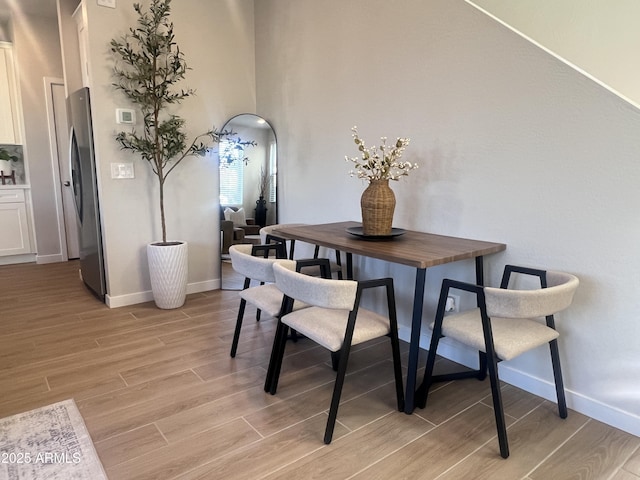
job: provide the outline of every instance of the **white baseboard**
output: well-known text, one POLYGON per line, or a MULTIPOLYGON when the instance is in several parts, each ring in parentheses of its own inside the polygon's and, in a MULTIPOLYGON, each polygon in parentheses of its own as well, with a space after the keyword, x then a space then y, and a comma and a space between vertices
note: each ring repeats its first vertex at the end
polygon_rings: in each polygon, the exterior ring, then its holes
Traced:
MULTIPOLYGON (((115 308, 153 301, 153 295, 151 290, 116 296, 106 295, 105 298, 105 303, 111 308, 115 308)), ((220 279, 214 279, 201 282, 191 283, 187 285, 187 294, 199 293, 206 291, 220 289, 220 279)))
MULTIPOLYGON (((565 388, 566 399, 568 408, 636 436, 640 436, 640 417, 574 391, 565 388)), ((553 402, 557 402, 554 383, 533 376, 529 374, 503 364, 499 364, 499 375, 501 380, 524 390, 553 402)), ((471 368, 478 368, 478 358, 477 353, 459 344, 442 339, 438 347, 438 355, 471 368)), ((410 337, 410 328, 402 326, 399 330, 399 335, 402 340, 409 341, 410 337)), ((428 349, 430 342, 430 335, 421 334, 420 343, 421 348, 428 349)), ((418 378, 416 383, 420 383, 422 379, 418 378)))
POLYGON ((203 292, 207 291, 220 289, 221 283, 220 279, 211 279, 203 282, 191 283, 187 285, 187 293, 190 294, 203 292))
MULTIPOLYGON (((569 408, 604 423, 634 435, 640 437, 640 417, 579 393, 565 388, 566 401, 569 408)), ((555 383, 534 377, 516 369, 502 365, 499 372, 500 377, 503 381, 556 403, 555 383)))
POLYGON ((108 295, 110 294, 105 295, 105 302, 107 306, 111 308, 115 308, 138 304, 148 302, 153 300, 153 296, 151 291, 146 291, 142 292, 138 292, 129 294, 114 296, 108 295))
POLYGON ((36 263, 39 264, 60 263, 59 262, 67 261, 63 258, 62 254, 55 254, 53 255, 36 255, 36 263))
POLYGON ((22 254, 19 255, 0 256, 0 265, 4 265, 26 263, 31 263, 35 262, 36 258, 36 254, 22 254))

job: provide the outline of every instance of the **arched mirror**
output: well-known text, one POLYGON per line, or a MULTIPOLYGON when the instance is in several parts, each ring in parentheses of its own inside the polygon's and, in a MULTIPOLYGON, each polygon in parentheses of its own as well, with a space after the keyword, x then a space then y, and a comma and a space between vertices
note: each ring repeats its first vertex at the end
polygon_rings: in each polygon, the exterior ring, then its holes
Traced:
POLYGON ((266 120, 254 114, 241 114, 232 118, 223 126, 222 131, 229 133, 221 139, 218 148, 220 188, 221 264, 221 289, 242 289, 244 279, 239 277, 232 269, 228 252, 231 245, 238 243, 259 243, 259 230, 264 226, 277 223, 277 149, 275 132, 266 120))

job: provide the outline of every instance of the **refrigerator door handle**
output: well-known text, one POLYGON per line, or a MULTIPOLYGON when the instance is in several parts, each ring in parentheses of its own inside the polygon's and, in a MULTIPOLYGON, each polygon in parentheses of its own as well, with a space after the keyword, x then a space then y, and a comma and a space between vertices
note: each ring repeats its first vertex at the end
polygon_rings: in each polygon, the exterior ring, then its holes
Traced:
POLYGON ((69 153, 70 169, 72 177, 72 185, 74 196, 74 202, 79 223, 82 224, 83 218, 83 206, 82 183, 80 161, 80 154, 75 132, 73 125, 70 130, 69 153))

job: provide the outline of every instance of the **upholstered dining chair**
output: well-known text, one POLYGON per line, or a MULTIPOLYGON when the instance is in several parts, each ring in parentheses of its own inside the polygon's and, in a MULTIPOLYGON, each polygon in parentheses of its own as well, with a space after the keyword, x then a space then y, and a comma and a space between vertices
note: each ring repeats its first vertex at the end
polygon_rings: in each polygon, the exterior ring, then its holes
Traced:
POLYGON ((555 314, 569 307, 579 283, 578 277, 567 273, 507 265, 504 270, 500 288, 486 287, 448 279, 443 280, 434 324, 431 324, 432 334, 423 381, 416 395, 416 405, 425 409, 429 388, 433 382, 474 376, 481 380, 489 373, 500 452, 503 458, 510 456, 498 374, 498 362, 512 359, 528 351, 548 343, 550 348, 560 418, 567 418, 567 410, 559 356, 558 341, 559 334, 555 328, 555 314), (453 339, 480 351, 480 368, 476 371, 434 376, 433 371, 437 347, 441 336, 453 339), (451 289, 467 291, 476 295, 478 308, 467 311, 445 315, 445 305, 451 289), (539 277, 540 288, 521 290, 508 288, 512 278, 520 275, 539 277), (544 316, 546 322, 539 321, 544 316))
POLYGON ((292 223, 288 224, 274 224, 265 226, 260 229, 260 244, 268 244, 277 241, 281 242, 285 244, 288 252, 288 258, 293 260, 293 258, 295 247, 295 240, 286 240, 283 238, 278 236, 275 232, 278 228, 302 226, 306 224, 300 223, 292 223))
POLYGON ((264 389, 272 394, 276 393, 289 328, 297 331, 332 352, 338 352, 338 367, 324 437, 324 443, 329 444, 332 440, 342 389, 344 382, 351 346, 384 336, 390 336, 396 389, 397 407, 400 412, 404 409, 404 398, 393 280, 389 278, 361 281, 325 279, 302 274, 280 264, 274 264, 273 269, 277 288, 285 294, 282 312, 278 322, 271 359, 264 389), (388 317, 360 307, 361 298, 364 290, 375 287, 385 288, 386 293, 388 317), (308 308, 293 310, 294 301, 304 302, 308 308))
MULTIPOLYGON (((288 259, 294 259, 294 253, 296 244, 296 240, 291 240, 285 239, 279 236, 277 231, 279 228, 290 227, 304 226, 304 223, 292 223, 290 224, 276 224, 263 227, 260 230, 260 236, 261 244, 268 244, 274 242, 280 242, 285 243, 288 247, 288 259)), ((343 279, 343 270, 341 258, 341 253, 339 250, 335 250, 335 260, 330 261, 330 268, 332 273, 335 273, 338 279, 343 279)), ((320 257, 320 245, 313 245, 314 250, 312 258, 316 259, 320 257)))
MULTIPOLYGON (((235 244, 230 247, 229 252, 233 269, 245 277, 243 288, 239 293, 241 299, 230 353, 231 357, 235 358, 243 321, 246 304, 249 303, 255 306, 259 312, 263 312, 267 315, 274 317, 278 315, 282 306, 283 294, 276 286, 272 267, 274 263, 279 262, 289 264, 290 268, 295 268, 295 262, 287 259, 284 245, 275 243, 270 245, 235 244), (269 256, 268 252, 273 252, 273 256, 269 256)), ((258 314, 257 320, 261 319, 258 314)))

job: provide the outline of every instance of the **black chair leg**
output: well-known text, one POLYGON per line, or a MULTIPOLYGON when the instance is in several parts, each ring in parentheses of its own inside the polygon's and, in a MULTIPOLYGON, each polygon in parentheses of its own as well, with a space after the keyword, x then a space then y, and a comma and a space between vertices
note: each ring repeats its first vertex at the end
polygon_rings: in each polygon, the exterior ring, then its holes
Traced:
POLYGON ((274 346, 277 349, 275 353, 274 363, 271 374, 269 393, 273 395, 276 393, 284 355, 289 327, 281 322, 279 322, 280 330, 274 346))
POLYGON ((559 354, 558 343, 556 338, 549 343, 551 352, 551 356, 557 396, 557 400, 560 418, 567 418, 568 414, 562 375, 559 354))
MULTIPOLYGON (((401 361, 399 340, 398 335, 397 314, 395 298, 395 293, 392 280, 385 287, 387 298, 387 308, 389 319, 390 330, 388 336, 391 342, 393 364, 396 389, 397 404, 399 411, 404 411, 404 402, 405 404, 401 361)), ((337 255, 339 259, 339 251, 337 255)))
POLYGON ((435 331, 432 331, 431 341, 428 353, 426 366, 422 383, 418 388, 415 395, 415 405, 420 408, 425 408, 427 400, 428 392, 432 382, 433 371, 435 363, 436 354, 440 336, 435 333, 435 331))
POLYGON ((433 367, 436 362, 436 350, 438 343, 437 339, 434 346, 433 338, 432 334, 432 339, 427 356, 427 365, 424 371, 424 376, 420 385, 416 391, 415 400, 416 398, 416 407, 423 408, 427 406, 427 397, 429 394, 429 389, 431 386, 431 378, 433 375, 433 367))
POLYGON ((331 356, 332 366, 333 370, 337 372, 338 370, 340 355, 340 353, 338 352, 331 352, 331 356))
MULTIPOLYGON (((256 314, 256 321, 259 322, 261 317, 261 310, 259 309, 257 309, 256 314)), ((260 285, 264 285, 265 282, 260 282, 260 285)), ((265 259, 267 256, 267 251, 265 251, 265 259)), ((248 285, 244 287, 247 288, 248 288, 248 285)))
POLYGON ((291 330, 290 339, 295 343, 298 341, 299 337, 299 336, 296 330, 292 329, 291 330))
POLYGON ((487 358, 488 362, 488 367, 492 393, 495 419, 501 456, 506 459, 509 455, 509 451, 506 427, 504 416, 503 404, 501 396, 501 392, 497 369, 497 361, 494 356, 493 358, 487 358))
POLYGON ((265 380, 264 389, 265 392, 270 392, 273 379, 274 372, 277 361, 277 355, 280 350, 279 345, 282 330, 285 326, 278 320, 275 333, 269 362, 266 376, 265 380))
POLYGON ((404 411, 404 388, 403 384, 401 360, 399 341, 397 332, 397 328, 391 330, 390 336, 394 369, 394 374, 396 386, 396 391, 398 410, 400 412, 404 411))
POLYGON ((238 345, 241 328, 246 305, 246 300, 241 299, 234 334, 230 355, 232 357, 236 357, 237 345, 238 345))
POLYGON ((439 340, 442 335, 442 329, 444 318, 446 304, 449 288, 444 282, 440 294, 433 328, 428 353, 426 366, 422 383, 415 392, 415 405, 420 408, 425 408, 429 389, 434 380, 433 372, 439 340))
POLYGON ((339 363, 331 404, 329 411, 329 416, 325 430, 324 441, 325 444, 330 444, 335 426, 340 399, 346 373, 349 354, 350 352, 350 345, 346 342, 339 353, 339 363))
POLYGON ((477 376, 478 380, 482 381, 486 378, 487 374, 487 356, 485 352, 479 351, 479 369, 477 373, 477 376))

